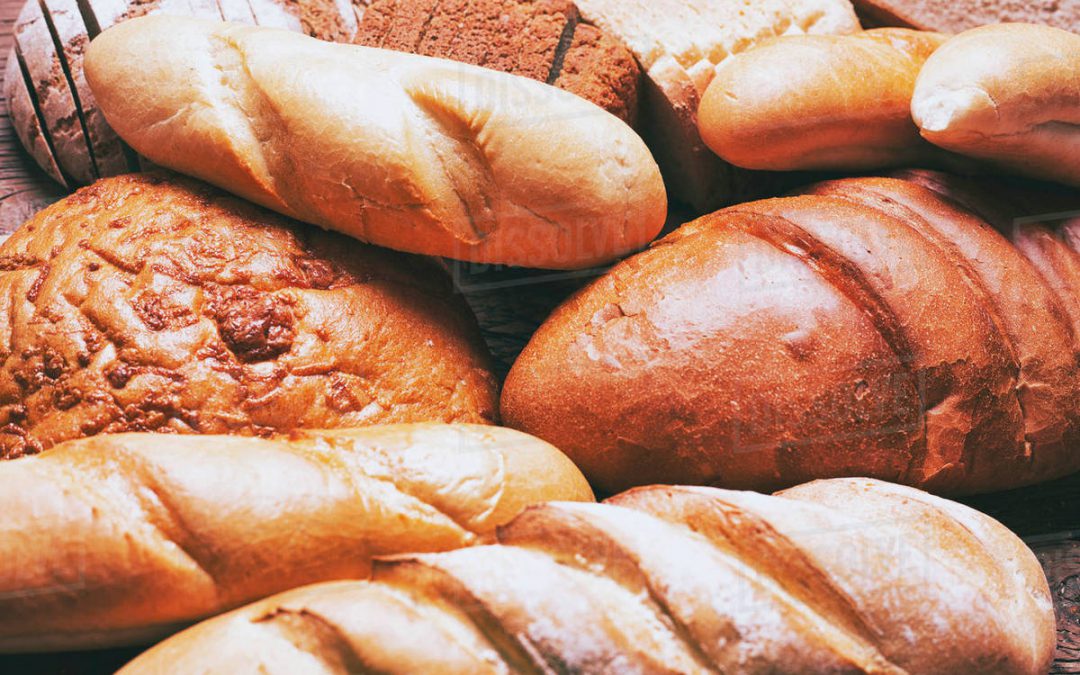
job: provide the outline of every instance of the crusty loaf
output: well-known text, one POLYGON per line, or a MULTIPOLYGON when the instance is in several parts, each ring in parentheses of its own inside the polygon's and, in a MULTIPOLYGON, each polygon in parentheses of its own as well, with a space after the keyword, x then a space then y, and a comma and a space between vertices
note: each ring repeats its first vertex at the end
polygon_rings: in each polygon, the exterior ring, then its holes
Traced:
POLYGON ((556 86, 595 103, 631 125, 636 121, 640 71, 632 55, 625 46, 596 28, 582 22, 574 4, 569 0, 376 0, 366 7, 353 42, 362 45, 449 59, 524 76, 556 86))
POLYGON ((805 35, 776 38, 724 61, 705 93, 698 111, 698 123, 703 141, 724 160, 742 168, 781 171, 816 170, 859 170, 916 163, 933 155, 934 147, 923 140, 911 119, 911 98, 915 80, 925 60, 947 38, 944 34, 887 28, 846 35, 805 35))
POLYGON ((438 59, 350 45, 338 45, 280 31, 170 17, 144 17, 118 25, 93 41, 86 60, 87 76, 112 127, 151 161, 204 179, 285 214, 391 248, 476 261, 546 268, 576 268, 603 262, 641 247, 658 233, 666 216, 666 196, 656 165, 642 141, 624 122, 576 96, 522 77, 438 59))
POLYGON ((372 556, 406 552, 447 550, 493 539, 495 527, 508 521, 527 505, 552 499, 592 500, 592 493, 578 470, 555 448, 518 432, 489 426, 421 424, 332 431, 304 431, 276 440, 231 437, 124 434, 67 442, 39 456, 0 464, 0 489, 6 497, 0 548, 0 652, 138 644, 173 631, 181 625, 267 595, 315 581, 367 577, 372 556))
POLYGON ((137 431, 263 435, 299 428, 331 428, 395 422, 491 422, 494 417, 496 386, 474 318, 444 271, 434 262, 372 247, 277 216, 194 181, 158 174, 140 174, 104 179, 47 208, 17 230, 0 248, 0 459, 36 452, 62 441, 95 434, 137 431))
MULTIPOLYGON (((694 483, 758 489, 781 487, 820 477, 867 475, 947 493, 968 493, 1016 487, 1080 470, 1080 334, 1069 310, 1080 297, 1080 285, 1032 258, 1028 247, 1014 247, 972 212, 926 188, 896 179, 842 179, 808 188, 809 195, 742 204, 685 225, 647 251, 624 262, 558 308, 534 336, 510 371, 502 393, 503 422, 553 442, 572 457, 597 488, 607 492, 653 482, 694 483)), ((1077 253, 1062 245, 1051 250, 1059 258, 1080 262, 1077 253)))
POLYGON ((928 59, 917 80, 911 103, 912 116, 925 139, 946 149, 988 161, 1024 174, 1080 187, 1080 35, 1051 27, 1028 24, 1000 24, 977 28, 953 37, 928 59))
POLYGON ((772 496, 693 487, 647 487, 616 496, 603 505, 552 503, 530 508, 498 532, 500 544, 437 554, 403 556, 375 563, 375 582, 343 582, 315 585, 277 596, 200 624, 151 649, 119 672, 123 675, 153 675, 176 672, 445 673, 853 673, 943 675, 978 673, 1042 675, 1050 665, 1056 636, 1049 588, 1035 557, 1016 536, 983 513, 909 489, 863 478, 813 482, 772 496))
POLYGON ((736 170, 718 160, 702 141, 697 126, 697 108, 718 64, 764 39, 780 35, 852 33, 860 28, 849 0, 607 0, 575 0, 584 19, 625 43, 638 59, 644 73, 641 129, 660 165, 672 197, 702 211, 739 200, 755 190, 764 179, 736 170))
POLYGON ((918 29, 956 33, 981 25, 1008 22, 1027 22, 1054 26, 1068 30, 1080 31, 1080 0, 853 0, 857 11, 872 25, 885 26, 900 26, 918 29))

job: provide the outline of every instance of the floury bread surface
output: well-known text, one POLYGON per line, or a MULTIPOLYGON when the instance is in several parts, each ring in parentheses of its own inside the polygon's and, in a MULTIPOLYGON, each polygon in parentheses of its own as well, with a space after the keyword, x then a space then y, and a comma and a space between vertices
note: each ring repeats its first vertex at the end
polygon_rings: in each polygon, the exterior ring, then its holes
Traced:
POLYGON ((159 644, 120 671, 124 675, 155 675, 176 672, 350 673, 724 673, 750 675, 781 673, 1043 675, 1051 662, 1056 637, 1053 605, 1037 559, 1016 536, 984 514, 912 489, 864 479, 816 481, 771 496, 706 488, 654 486, 617 495, 604 504, 549 503, 531 508, 498 531, 499 545, 375 561, 374 582, 330 583, 298 589, 210 620, 159 644))
POLYGON ((578 470, 557 449, 525 434, 492 426, 415 424, 344 430, 300 431, 270 440, 229 436, 184 436, 144 433, 106 435, 64 443, 38 456, 0 463, 0 490, 4 494, 5 516, 0 528, 0 652, 62 650, 146 643, 194 621, 267 595, 317 581, 367 578, 373 555, 446 550, 493 540, 495 530, 529 505, 553 499, 592 501, 592 493, 578 470))
POLYGON ((574 95, 533 80, 451 61, 356 46, 332 44, 287 32, 172 17, 144 17, 118 25, 93 41, 86 59, 86 74, 109 123, 127 143, 156 163, 201 178, 282 213, 377 244, 406 251, 477 261, 545 268, 577 268, 605 262, 643 246, 658 233, 666 217, 666 196, 660 174, 646 146, 632 129, 612 115, 574 95))

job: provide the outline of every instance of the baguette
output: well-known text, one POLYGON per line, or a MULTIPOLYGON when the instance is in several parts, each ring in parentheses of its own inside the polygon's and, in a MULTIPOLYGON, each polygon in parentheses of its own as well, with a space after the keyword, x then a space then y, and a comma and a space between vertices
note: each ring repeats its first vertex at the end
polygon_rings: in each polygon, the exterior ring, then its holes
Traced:
POLYGON ((121 137, 153 162, 203 179, 284 214, 390 248, 475 261, 547 268, 577 268, 605 262, 642 246, 658 233, 666 217, 666 198, 659 172, 645 145, 627 125, 579 97, 525 78, 432 58, 349 45, 336 45, 281 31, 173 17, 143 17, 116 26, 93 41, 86 59, 87 77, 107 119, 121 137))
POLYGON ((924 138, 942 148, 990 162, 1015 172, 1080 187, 1080 35, 1051 27, 1027 24, 1001 24, 972 29, 951 39, 929 58, 916 81, 910 111, 924 138))
POLYGON ((590 489, 574 466, 555 448, 518 432, 485 426, 421 424, 351 430, 298 432, 277 440, 213 436, 126 434, 71 441, 37 457, 0 463, 0 490, 5 496, 5 516, 0 545, 0 651, 61 650, 136 644, 167 634, 184 624, 282 590, 317 581, 367 577, 372 556, 406 552, 447 550, 492 539, 496 528, 530 504, 551 499, 592 500, 590 489))
POLYGON ((776 38, 724 61, 703 97, 698 113, 699 127, 704 142, 724 160, 742 168, 778 171, 817 170, 858 170, 914 163, 932 156, 934 147, 922 140, 911 118, 911 98, 916 76, 928 56, 947 39, 943 34, 896 29, 877 29, 849 35, 807 35, 776 38))
MULTIPOLYGON (((504 423, 550 441, 569 454, 598 489, 609 492, 652 482, 705 484, 750 489, 774 489, 821 477, 865 475, 950 494, 989 492, 1060 477, 1080 469, 1080 336, 1069 316, 1080 289, 1021 246, 1013 246, 974 213, 913 182, 860 177, 807 187, 805 195, 742 204, 686 224, 645 252, 620 264, 554 311, 519 356, 504 383, 501 408, 504 423)), ((1076 253, 1061 244, 1051 250, 1060 259, 1080 260, 1076 253)))
POLYGON ((910 489, 865 479, 841 479, 811 483, 771 496, 704 488, 652 486, 616 496, 603 505, 555 503, 532 507, 497 532, 501 544, 376 561, 373 582, 343 582, 315 585, 282 594, 196 626, 149 650, 120 671, 121 675, 185 673, 510 673, 853 673, 942 675, 981 673, 1042 675, 1051 663, 1056 638, 1053 608, 1047 583, 1035 556, 1016 536, 983 513, 910 489))

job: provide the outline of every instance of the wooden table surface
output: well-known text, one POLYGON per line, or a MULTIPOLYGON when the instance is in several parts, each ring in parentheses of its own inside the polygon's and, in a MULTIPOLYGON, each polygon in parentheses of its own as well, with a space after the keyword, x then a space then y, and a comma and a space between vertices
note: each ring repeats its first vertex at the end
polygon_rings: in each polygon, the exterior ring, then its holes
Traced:
MULTIPOLYGON (((1030 488, 970 498, 964 501, 1002 521, 1023 537, 1040 558, 1054 594, 1060 640, 1052 673, 1080 673, 1080 473, 1072 477, 1030 488)), ((497 269, 452 263, 452 273, 477 314, 502 376, 537 325, 562 298, 598 272, 561 274, 497 269)), ((17 142, 7 115, 7 103, 0 98, 0 236, 4 235, 42 207, 63 196, 64 192, 40 171, 17 142)), ((112 672, 140 650, 130 649, 56 655, 0 657, 0 674, 91 674, 112 672)), ((11 29, 23 0, 0 0, 0 73, 12 42, 11 29)))

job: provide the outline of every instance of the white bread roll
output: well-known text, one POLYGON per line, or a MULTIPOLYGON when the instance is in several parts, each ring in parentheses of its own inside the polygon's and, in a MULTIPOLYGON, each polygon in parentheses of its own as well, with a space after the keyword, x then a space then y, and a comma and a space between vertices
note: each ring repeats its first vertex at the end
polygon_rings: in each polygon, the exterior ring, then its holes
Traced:
POLYGON ((1049 667, 1056 642, 1054 613, 1048 586, 1037 559, 1019 538, 992 519, 969 508, 908 488, 852 477, 815 482, 772 495, 705 488, 652 485, 615 496, 605 504, 550 503, 530 508, 498 531, 499 545, 376 561, 373 582, 341 582, 303 587, 204 622, 149 650, 120 671, 121 675, 349 673, 440 673, 672 673, 758 675, 781 673, 904 675, 1042 675, 1049 667))
POLYGON ((948 38, 942 34, 887 27, 848 35, 798 35, 773 39, 723 62, 705 94, 698 112, 698 124, 704 142, 723 159, 741 168, 778 171, 815 170, 859 170, 901 165, 923 160, 940 150, 922 140, 910 116, 911 97, 917 75, 927 57, 948 38))
POLYGON ((928 59, 917 80, 911 106, 912 117, 927 140, 946 149, 988 161, 1019 173, 1080 187, 1080 35, 1052 27, 1030 24, 996 24, 973 29, 951 38, 928 59))
POLYGON ((519 432, 488 426, 417 424, 347 430, 299 432, 280 440, 217 436, 185 436, 139 433, 95 437, 62 444, 38 456, 0 463, 0 492, 5 498, 0 534, 0 652, 59 650, 136 644, 166 635, 188 623, 276 592, 318 581, 367 577, 372 556, 409 552, 448 550, 493 539, 495 529, 530 504, 552 499, 592 500, 592 493, 578 470, 555 447, 519 432))
POLYGON ((659 172, 646 146, 630 127, 591 103, 540 82, 450 61, 356 46, 333 44, 282 31, 184 18, 155 16, 131 20, 106 31, 92 42, 85 64, 88 81, 110 124, 133 148, 157 164, 201 178, 279 212, 380 245, 406 251, 483 262, 546 268, 577 268, 604 262, 643 246, 658 233, 666 217, 666 196, 659 172))

